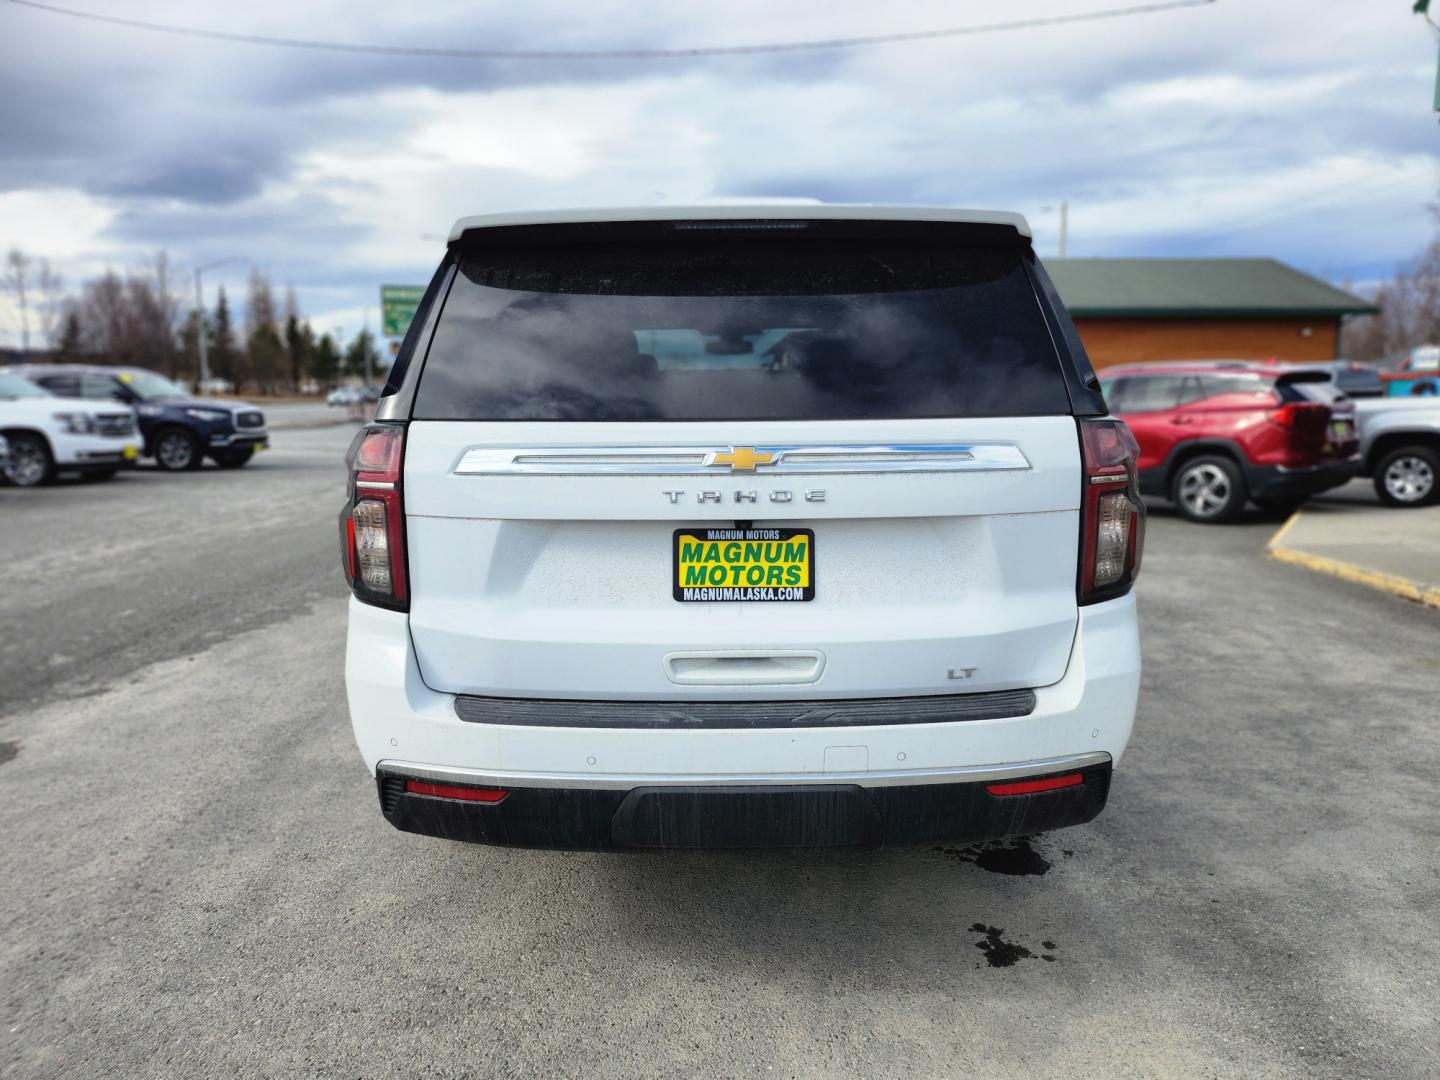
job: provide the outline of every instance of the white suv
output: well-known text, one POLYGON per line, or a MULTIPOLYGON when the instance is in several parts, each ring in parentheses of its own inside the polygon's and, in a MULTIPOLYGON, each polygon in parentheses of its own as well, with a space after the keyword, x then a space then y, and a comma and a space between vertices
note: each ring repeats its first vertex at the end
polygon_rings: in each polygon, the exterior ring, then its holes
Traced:
POLYGON ((59 397, 18 374, 0 369, 0 432, 8 443, 9 452, 3 468, 4 479, 17 486, 31 487, 51 482, 59 472, 77 472, 96 478, 112 478, 119 469, 135 466, 142 445, 134 413, 128 406, 59 397))
POLYGON ((353 443, 340 543, 351 590, 346 676, 354 733, 388 821, 406 831, 487 843, 568 848, 851 846, 988 839, 1080 824, 1099 814, 1133 723, 1140 665, 1134 594, 1144 528, 1132 437, 1107 412, 1085 353, 1017 214, 817 205, 499 215, 458 221, 371 423, 353 443))

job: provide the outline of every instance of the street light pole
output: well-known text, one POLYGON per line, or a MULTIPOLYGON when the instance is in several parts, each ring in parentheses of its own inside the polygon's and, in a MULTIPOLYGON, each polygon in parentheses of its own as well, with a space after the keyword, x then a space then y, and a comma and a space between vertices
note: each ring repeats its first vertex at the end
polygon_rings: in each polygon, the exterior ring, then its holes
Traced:
POLYGON ((240 256, 223 258, 203 265, 197 265, 194 270, 195 294, 195 322, 199 355, 200 381, 199 392, 204 393, 204 387, 209 381, 208 351, 203 294, 202 275, 204 270, 211 269, 230 263, 247 261, 240 256))

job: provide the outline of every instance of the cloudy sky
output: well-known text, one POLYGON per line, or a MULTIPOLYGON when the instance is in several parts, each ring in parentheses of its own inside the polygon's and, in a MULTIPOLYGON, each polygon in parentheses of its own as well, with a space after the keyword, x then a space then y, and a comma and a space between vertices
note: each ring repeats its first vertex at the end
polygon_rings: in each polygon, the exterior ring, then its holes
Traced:
MULTIPOLYGON (((235 256, 296 287, 303 310, 321 326, 355 332, 367 307, 374 327, 379 283, 427 280, 452 220, 464 214, 540 206, 641 204, 776 198, 1014 208, 1030 216, 1042 257, 1055 253, 1059 202, 1070 203, 1069 255, 1271 255, 1337 281, 1374 282, 1414 253, 1433 228, 1426 207, 1440 188, 1440 128, 1431 109, 1438 46, 1409 0, 1233 0, 1127 18, 866 48, 665 60, 485 61, 339 54, 191 39, 89 22, 0 0, 0 246, 51 258, 72 286, 109 265, 121 270, 161 247, 180 268, 235 256)), ((389 45, 500 49, 682 48, 880 34, 1100 11, 1128 0, 897 0, 881 5, 815 0, 664 3, 654 0, 382 3, 258 0, 226 5, 157 0, 55 0, 76 10, 239 33, 389 45)), ((206 283, 243 296, 244 261, 208 273, 206 283)), ((0 305, 0 343, 18 340, 18 318, 0 305)))

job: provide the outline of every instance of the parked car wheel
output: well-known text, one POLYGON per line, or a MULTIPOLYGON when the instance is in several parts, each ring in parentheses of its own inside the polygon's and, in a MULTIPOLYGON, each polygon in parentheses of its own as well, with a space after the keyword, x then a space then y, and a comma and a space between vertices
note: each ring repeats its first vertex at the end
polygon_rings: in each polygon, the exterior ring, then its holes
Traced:
POLYGON ((253 457, 254 449, 248 448, 219 452, 212 456, 218 467, 225 469, 235 469, 243 466, 253 457))
POLYGON ((43 436, 21 432, 7 435, 11 454, 4 470, 4 476, 10 483, 20 487, 35 487, 53 482, 56 472, 55 464, 47 442, 43 436))
POLYGON ((179 428, 169 428, 161 432, 157 437, 155 443, 155 456, 160 467, 168 471, 179 471, 197 469, 203 462, 203 455, 197 440, 188 432, 179 428))
POLYGON ((1440 486, 1436 483, 1440 475, 1440 453, 1427 446, 1403 446, 1389 452, 1379 461, 1374 474, 1374 485, 1378 498, 1387 505, 1397 507, 1412 507, 1428 505, 1440 498, 1440 486))
POLYGON ((1181 514, 1189 520, 1201 523, 1223 523, 1235 521, 1243 510, 1247 497, 1243 478, 1237 465, 1228 458, 1217 456, 1200 456, 1184 462, 1177 471, 1172 482, 1171 497, 1181 514))

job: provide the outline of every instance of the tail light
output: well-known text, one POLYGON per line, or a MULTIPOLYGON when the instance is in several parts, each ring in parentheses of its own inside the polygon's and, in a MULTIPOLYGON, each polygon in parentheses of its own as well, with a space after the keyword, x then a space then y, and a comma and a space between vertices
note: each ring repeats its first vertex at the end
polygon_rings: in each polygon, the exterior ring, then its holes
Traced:
POLYGON ((347 456, 350 472, 348 497, 339 522, 343 564, 351 589, 361 601, 405 611, 409 597, 405 553, 402 475, 405 429, 401 426, 377 424, 360 431, 347 456))
POLYGON ((1079 420, 1083 465, 1080 557, 1078 593, 1079 604, 1088 604, 1122 595, 1129 591, 1139 571, 1144 537, 1145 509, 1138 490, 1138 444, 1123 422, 1111 418, 1079 420))
POLYGON ((1269 414, 1268 421, 1280 427, 1306 435, 1323 435, 1326 431, 1331 415, 1331 410, 1329 406, 1317 403, 1299 403, 1294 402, 1281 405, 1269 414))

